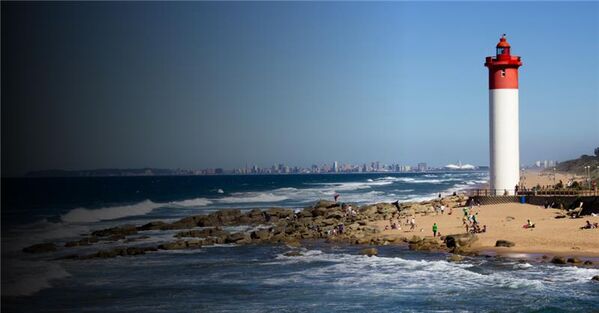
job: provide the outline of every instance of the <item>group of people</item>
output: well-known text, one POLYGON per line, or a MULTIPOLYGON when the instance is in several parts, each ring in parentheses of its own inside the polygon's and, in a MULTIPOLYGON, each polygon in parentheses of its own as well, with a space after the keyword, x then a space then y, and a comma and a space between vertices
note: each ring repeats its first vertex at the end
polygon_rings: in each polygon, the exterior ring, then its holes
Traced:
MULTIPOLYGON (((395 222, 393 218, 389 219, 389 224, 385 226, 385 230, 401 230, 401 222, 399 218, 398 217, 397 222, 395 222)), ((404 226, 410 226, 409 230, 414 230, 416 227, 416 221, 414 217, 412 217, 406 219, 404 226)))
POLYGON ((486 224, 481 227, 478 218, 478 212, 477 212, 473 214, 471 213, 472 211, 471 207, 464 207, 463 210, 464 215, 462 219, 463 223, 464 226, 467 233, 485 233, 487 230, 486 224))

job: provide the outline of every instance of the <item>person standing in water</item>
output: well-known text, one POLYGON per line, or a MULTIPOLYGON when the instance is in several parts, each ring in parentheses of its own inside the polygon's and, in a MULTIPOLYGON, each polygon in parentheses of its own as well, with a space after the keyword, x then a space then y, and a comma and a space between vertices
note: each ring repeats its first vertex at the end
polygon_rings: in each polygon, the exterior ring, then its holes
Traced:
POLYGON ((432 229, 434 238, 435 237, 436 237, 437 232, 438 228, 436 223, 434 223, 432 229))

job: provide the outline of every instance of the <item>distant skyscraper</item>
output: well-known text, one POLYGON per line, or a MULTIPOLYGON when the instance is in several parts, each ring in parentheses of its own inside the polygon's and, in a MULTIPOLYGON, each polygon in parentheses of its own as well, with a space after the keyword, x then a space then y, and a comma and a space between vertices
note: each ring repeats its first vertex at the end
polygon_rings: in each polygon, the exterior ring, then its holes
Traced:
POLYGON ((338 162, 336 161, 334 161, 333 164, 333 172, 338 172, 339 170, 338 166, 338 162))
POLYGON ((423 163, 418 163, 417 167, 418 171, 421 171, 422 172, 427 170, 427 163, 421 162, 423 163))

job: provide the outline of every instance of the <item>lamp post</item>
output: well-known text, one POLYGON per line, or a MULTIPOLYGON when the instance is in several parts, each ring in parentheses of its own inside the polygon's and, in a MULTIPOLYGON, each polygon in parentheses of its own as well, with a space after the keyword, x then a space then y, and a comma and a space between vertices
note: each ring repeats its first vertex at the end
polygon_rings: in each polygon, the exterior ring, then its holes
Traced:
POLYGON ((587 176, 586 179, 588 188, 590 189, 590 166, 586 166, 584 167, 585 169, 585 175, 587 176))

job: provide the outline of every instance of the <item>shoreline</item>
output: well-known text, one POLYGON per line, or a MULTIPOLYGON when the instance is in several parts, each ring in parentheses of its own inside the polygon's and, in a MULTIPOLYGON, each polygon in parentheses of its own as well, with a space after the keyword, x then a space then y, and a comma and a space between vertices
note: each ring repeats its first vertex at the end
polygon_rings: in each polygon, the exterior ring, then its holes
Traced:
POLYGON ((487 232, 468 235, 462 221, 468 197, 462 193, 481 185, 475 185, 461 190, 460 194, 416 202, 367 204, 362 206, 319 200, 314 206, 298 210, 290 208, 250 209, 225 209, 201 215, 193 215, 172 221, 155 221, 142 225, 124 225, 93 231, 69 242, 42 243, 25 248, 23 252, 34 253, 67 250, 72 247, 89 246, 104 242, 112 242, 123 246, 86 255, 66 254, 61 259, 84 259, 134 255, 160 250, 195 249, 216 244, 229 243, 238 244, 283 244, 298 246, 302 241, 324 239, 328 242, 375 246, 405 244, 412 250, 445 252, 466 255, 495 255, 507 257, 518 256, 533 259, 543 255, 554 256, 582 258, 599 261, 599 229, 580 230, 586 218, 593 223, 599 223, 599 217, 591 216, 582 219, 554 218, 565 213, 557 209, 546 209, 528 204, 512 203, 477 206, 472 208, 472 215, 476 215, 480 224, 488 227, 487 232), (177 230, 172 241, 150 246, 144 243, 148 231, 177 230), (222 229, 227 226, 251 226, 244 231, 230 233, 222 229), (530 218, 538 227, 524 230, 522 226, 530 218), (497 240, 506 240, 512 243, 510 247, 496 247, 497 240), (450 246, 447 238, 452 236, 460 240, 459 246, 450 246), (438 225, 439 236, 433 237, 431 229, 434 222, 438 225), (417 225, 410 231, 406 220, 414 218, 417 225), (399 223, 400 229, 391 229, 392 223, 399 223), (444 214, 436 209, 442 206, 446 208, 444 214), (462 244, 464 238, 469 239, 462 244))

